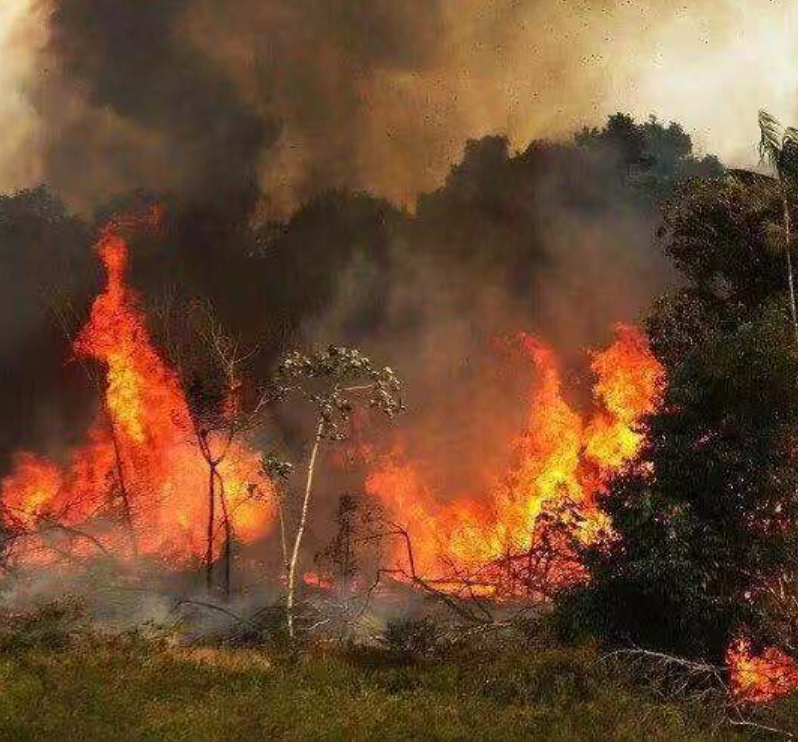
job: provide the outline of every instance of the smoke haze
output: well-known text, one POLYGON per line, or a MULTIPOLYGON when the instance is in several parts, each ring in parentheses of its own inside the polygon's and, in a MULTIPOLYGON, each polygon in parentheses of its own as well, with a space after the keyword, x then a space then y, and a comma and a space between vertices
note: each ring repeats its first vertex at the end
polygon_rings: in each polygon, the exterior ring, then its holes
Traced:
MULTIPOLYGON (((719 172, 718 161, 696 156, 682 129, 621 119, 575 143, 573 133, 585 126, 602 126, 617 109, 681 122, 704 146, 732 160, 751 161, 758 103, 791 115, 796 81, 790 70, 795 12, 777 1, 755 12, 732 0, 687 9, 675 0, 575 3, 552 0, 92 0, 13 0, 0 10, 0 126, 10 134, 0 141, 0 193, 44 184, 68 209, 41 189, 0 197, 0 348, 0 471, 7 470, 13 449, 53 451, 56 458, 83 439, 97 401, 72 355, 67 337, 49 316, 52 302, 69 308, 75 330, 97 289, 96 257, 87 248, 101 218, 154 197, 166 206, 162 234, 132 244, 132 282, 150 309, 170 291, 181 301, 207 297, 230 333, 262 351, 248 371, 257 382, 269 377, 276 356, 291 346, 354 345, 402 376, 410 408, 399 429, 442 497, 456 497, 486 485, 485 470, 500 471, 523 420, 531 370, 514 368, 496 349, 496 340, 524 330, 541 336, 561 357, 566 387, 589 397, 585 350, 606 345, 614 322, 636 320, 673 277, 653 242, 660 204, 678 178, 719 172), (752 75, 752 48, 760 55, 770 74, 752 75), (65 297, 42 291, 43 275, 65 297)), ((283 440, 296 462, 303 458, 302 418, 278 409, 268 446, 283 440)), ((346 486, 363 487, 347 473, 327 479, 327 510, 346 486)), ((316 516, 317 542, 323 542, 329 511, 316 516)))
POLYGON ((259 187, 261 214, 287 214, 309 197, 330 187, 360 188, 409 206, 418 194, 439 185, 467 139, 505 132, 514 147, 522 148, 534 137, 558 138, 584 123, 598 123, 617 109, 645 117, 652 112, 678 121, 697 134, 698 142, 733 163, 752 161, 756 108, 764 106, 789 119, 795 111, 798 10, 790 1, 755 4, 725 0, 685 5, 674 0, 572 3, 549 0, 411 0, 407 2, 340 0, 331 4, 320 0, 119 2, 110 0, 8 0, 0 12, 0 120, 5 134, 0 154, 0 185, 7 190, 45 182, 76 208, 86 209, 133 188, 197 193, 259 187))

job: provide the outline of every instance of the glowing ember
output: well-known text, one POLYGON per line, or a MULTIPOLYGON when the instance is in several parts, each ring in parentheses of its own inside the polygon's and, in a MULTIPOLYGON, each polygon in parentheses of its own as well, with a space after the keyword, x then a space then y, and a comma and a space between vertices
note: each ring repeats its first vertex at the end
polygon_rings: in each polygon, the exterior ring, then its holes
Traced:
MULTIPOLYGON (((605 351, 594 355, 591 367, 598 379, 593 389, 597 409, 587 421, 563 398, 557 361, 552 351, 530 336, 520 335, 517 343, 536 371, 530 395, 527 427, 514 446, 516 464, 499 479, 483 503, 463 498, 441 505, 421 476, 419 467, 408 461, 400 449, 378 463, 367 479, 366 490, 379 499, 411 537, 417 572, 429 576, 448 576, 455 582, 496 595, 538 592, 543 588, 536 583, 542 569, 550 587, 583 579, 583 571, 567 542, 572 537, 588 543, 607 523, 594 502, 596 493, 608 476, 632 460, 642 444, 643 434, 638 428, 642 417, 656 409, 664 374, 638 329, 619 324, 615 343, 605 351)), ((407 570, 406 546, 398 544, 393 558, 407 570)))
POLYGON ((302 579, 304 584, 308 586, 328 590, 333 588, 334 584, 332 580, 326 576, 314 571, 304 572, 302 579))
POLYGON ((757 655, 753 654, 750 640, 740 638, 731 644, 727 650, 726 660, 729 669, 732 692, 737 701, 751 704, 771 702, 798 691, 798 662, 773 646, 767 648, 757 655))
MULTIPOLYGON (((89 430, 87 444, 71 453, 64 468, 31 453, 17 453, 13 472, 0 484, 0 500, 6 525, 27 532, 17 553, 21 561, 46 561, 53 558, 52 526, 78 540, 85 552, 91 543, 123 556, 136 553, 159 557, 177 567, 203 555, 207 517, 208 467, 195 444, 191 415, 178 379, 152 345, 136 294, 124 283, 129 251, 121 232, 135 224, 116 222, 103 229, 96 248, 106 270, 107 284, 92 306, 90 318, 73 344, 76 355, 98 363, 105 371, 103 410, 89 430)), ((233 531, 238 539, 247 540, 264 533, 273 517, 268 502, 251 498, 252 484, 267 493, 271 486, 262 476, 256 452, 235 441, 219 468, 233 531)))

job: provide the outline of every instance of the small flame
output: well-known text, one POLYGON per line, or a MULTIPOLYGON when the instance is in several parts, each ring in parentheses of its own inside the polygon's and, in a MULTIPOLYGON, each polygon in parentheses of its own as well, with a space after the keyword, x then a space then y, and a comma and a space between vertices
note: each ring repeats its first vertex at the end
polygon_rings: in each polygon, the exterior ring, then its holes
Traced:
POLYGON ((775 647, 767 647, 758 655, 754 654, 750 640, 738 637, 727 649, 726 660, 729 671, 732 692, 737 701, 751 704, 768 703, 798 691, 798 662, 775 647))

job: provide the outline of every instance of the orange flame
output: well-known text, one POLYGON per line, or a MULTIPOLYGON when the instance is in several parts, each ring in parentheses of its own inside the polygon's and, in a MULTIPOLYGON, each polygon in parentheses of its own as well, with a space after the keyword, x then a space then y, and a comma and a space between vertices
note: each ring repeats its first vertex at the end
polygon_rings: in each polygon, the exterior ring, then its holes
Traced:
MULTIPOLYGON (((102 231, 96 249, 106 271, 106 287, 94 301, 88 321, 72 345, 77 356, 97 362, 105 371, 103 410, 89 430, 87 443, 71 453, 63 469, 47 459, 26 452, 16 454, 14 471, 0 483, 0 499, 6 524, 23 528, 32 535, 19 558, 40 561, 53 558, 43 534, 47 523, 74 534, 87 534, 119 555, 130 553, 130 538, 124 538, 108 524, 120 521, 119 512, 125 511, 140 554, 159 557, 173 565, 184 564, 203 554, 208 505, 208 467, 195 444, 190 411, 176 374, 153 347, 136 294, 125 283, 129 249, 121 231, 133 225, 130 221, 112 223, 102 231)), ((219 468, 233 531, 238 539, 248 540, 264 533, 272 520, 271 504, 251 498, 254 486, 268 494, 271 485, 261 474, 257 452, 235 440, 219 468)), ((82 538, 82 549, 89 549, 88 538, 82 538)))
MULTIPOLYGON (((594 503, 595 494, 609 476, 635 458, 644 438, 639 426, 643 417, 656 409, 664 378, 662 368, 651 353, 642 334, 631 326, 617 325, 616 340, 605 352, 594 354, 591 367, 597 378, 593 393, 597 408, 587 420, 565 400, 555 354, 535 338, 522 334, 517 341, 537 372, 530 396, 527 427, 515 444, 516 464, 499 479, 484 502, 461 498, 443 505, 423 480, 418 466, 407 459, 400 449, 378 463, 367 478, 366 490, 381 501, 396 522, 406 529, 412 540, 416 570, 419 574, 467 576, 468 585, 495 594, 520 590, 508 576, 521 556, 531 565, 531 548, 545 543, 552 550, 545 562, 551 580, 559 584, 584 578, 583 571, 554 526, 563 526, 576 538, 587 543, 609 524, 594 503)), ((407 569, 405 545, 396 546, 395 559, 407 569)))
POLYGON ((645 339, 637 329, 624 325, 616 325, 618 340, 604 352, 594 354, 591 367, 598 380, 593 389, 595 398, 605 409, 596 413, 586 432, 585 453, 601 470, 611 472, 618 469, 635 456, 643 440, 643 435, 636 427, 637 422, 655 410, 663 378, 663 370, 650 354, 645 339))
POLYGON ((727 650, 726 659, 729 670, 731 687, 734 697, 740 702, 754 704, 770 702, 794 693, 798 690, 798 662, 775 647, 767 647, 758 656, 753 653, 751 643, 748 639, 740 638, 731 644, 727 650))

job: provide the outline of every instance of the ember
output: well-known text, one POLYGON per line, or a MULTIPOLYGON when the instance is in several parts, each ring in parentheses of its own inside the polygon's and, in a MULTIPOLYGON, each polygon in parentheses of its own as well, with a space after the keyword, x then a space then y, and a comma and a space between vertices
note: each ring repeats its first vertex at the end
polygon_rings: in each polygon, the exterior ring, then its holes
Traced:
POLYGON ((729 669, 732 693, 739 702, 754 704, 770 702, 791 694, 798 690, 798 663, 779 649, 767 646, 760 654, 755 654, 748 639, 740 638, 731 644, 727 650, 726 658, 729 669))

